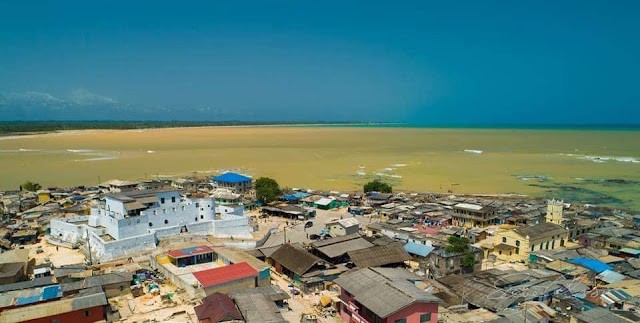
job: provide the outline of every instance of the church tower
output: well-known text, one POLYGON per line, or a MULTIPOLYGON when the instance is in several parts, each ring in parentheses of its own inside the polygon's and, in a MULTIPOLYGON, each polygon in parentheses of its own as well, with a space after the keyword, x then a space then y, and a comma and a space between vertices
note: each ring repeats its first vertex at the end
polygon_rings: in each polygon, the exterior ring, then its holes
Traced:
POLYGON ((548 201, 546 217, 546 223, 553 223, 558 225, 562 225, 563 219, 563 211, 564 201, 554 200, 556 199, 552 199, 548 201))

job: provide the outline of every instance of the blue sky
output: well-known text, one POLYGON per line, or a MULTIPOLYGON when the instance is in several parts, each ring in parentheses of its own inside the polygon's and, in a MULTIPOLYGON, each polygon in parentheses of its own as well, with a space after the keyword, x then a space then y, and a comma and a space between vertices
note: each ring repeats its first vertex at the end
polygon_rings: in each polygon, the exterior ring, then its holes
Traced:
POLYGON ((227 120, 262 121, 380 121, 437 124, 512 124, 517 123, 640 124, 640 92, 637 87, 640 70, 640 1, 581 1, 314 1, 192 1, 186 2, 140 1, 20 1, 0 2, 0 120, 68 119, 227 120))

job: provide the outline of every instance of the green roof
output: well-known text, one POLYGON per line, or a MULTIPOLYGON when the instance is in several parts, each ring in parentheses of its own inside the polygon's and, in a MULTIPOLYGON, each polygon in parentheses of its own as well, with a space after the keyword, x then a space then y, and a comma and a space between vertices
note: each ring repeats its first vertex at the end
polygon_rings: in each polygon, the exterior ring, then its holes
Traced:
POLYGON ((620 252, 629 254, 636 255, 640 254, 640 250, 631 248, 623 248, 619 250, 620 252))

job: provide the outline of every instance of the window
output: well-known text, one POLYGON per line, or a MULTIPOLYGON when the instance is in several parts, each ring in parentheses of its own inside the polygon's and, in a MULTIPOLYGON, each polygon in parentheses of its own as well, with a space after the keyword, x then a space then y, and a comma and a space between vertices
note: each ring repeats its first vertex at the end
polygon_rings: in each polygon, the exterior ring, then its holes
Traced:
POLYGON ((432 321, 431 320, 431 313, 428 313, 420 315, 420 323, 424 323, 432 321))
POLYGON ((520 246, 520 241, 518 240, 516 240, 516 244, 515 242, 516 246, 520 246))
POLYGON ((195 206, 198 207, 199 207, 199 203, 195 203, 195 206))
POLYGON ((165 198, 161 198, 161 204, 164 204, 165 202, 165 198))
POLYGON ((166 214, 167 212, 167 210, 165 209, 163 209, 163 214, 166 214))
POLYGON ((173 206, 172 210, 175 214, 176 211, 176 208, 174 207, 173 206))
POLYGON ((153 226, 152 222, 149 222, 149 227, 152 227, 153 226))
POLYGON ((184 205, 181 207, 182 211, 185 211, 185 206, 184 205))
POLYGON ((516 248, 515 251, 516 254, 519 254, 520 253, 519 248, 516 248))
POLYGON ((198 217, 195 217, 195 222, 199 221, 198 220, 198 217))
POLYGON ((89 317, 91 314, 92 313, 88 310, 85 310, 84 313, 84 317, 89 317))
POLYGON ((172 203, 175 203, 176 200, 175 197, 176 196, 172 197, 171 198, 172 203))
POLYGON ((507 238, 505 237, 503 237, 502 240, 503 243, 506 243, 507 242, 507 238))
POLYGON ((549 241, 547 241, 546 244, 546 248, 548 251, 549 247, 549 241))
POLYGON ((200 218, 203 219, 205 217, 202 215, 200 215, 200 218))
POLYGON ((168 224, 168 220, 166 218, 164 221, 164 224, 168 224))
POLYGON ((153 212, 153 215, 157 215, 157 211, 155 209, 153 212))
POLYGON ((393 322, 395 323, 407 323, 407 322, 406 318, 401 318, 403 319, 398 319, 393 322))
POLYGON ((499 255, 502 255, 502 250, 499 250, 499 255))
POLYGON ((534 247, 536 246, 532 245, 531 247, 531 251, 534 251, 534 247))

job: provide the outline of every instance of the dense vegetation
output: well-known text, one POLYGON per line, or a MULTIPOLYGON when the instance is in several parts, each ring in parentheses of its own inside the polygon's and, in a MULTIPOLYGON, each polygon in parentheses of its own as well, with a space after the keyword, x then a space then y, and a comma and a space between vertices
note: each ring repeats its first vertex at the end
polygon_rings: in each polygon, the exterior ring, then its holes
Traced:
POLYGON ((370 182, 369 182, 364 185, 364 193, 373 192, 388 193, 392 193, 392 186, 379 180, 380 179, 376 179, 370 182))
POLYGON ((461 266, 467 270, 472 268, 475 264, 475 259, 470 247, 470 242, 468 238, 455 236, 450 236, 448 239, 448 244, 444 250, 449 253, 460 254, 465 254, 461 261, 461 266))
POLYGON ((39 183, 36 183, 31 181, 27 181, 21 185, 21 187, 23 190, 30 191, 34 192, 39 190, 43 188, 42 187, 39 183))
MULTIPOLYGON (((67 130, 98 129, 134 129, 157 128, 182 127, 221 126, 256 125, 285 125, 292 124, 292 122, 255 122, 233 121, 214 122, 210 121, 0 121, 0 134, 45 132, 67 130)), ((296 124, 353 124, 353 122, 301 122, 296 124)))
POLYGON ((281 195, 281 191, 278 183, 273 179, 266 177, 261 177, 256 180, 255 184, 256 198, 261 202, 265 204, 272 202, 278 199, 281 195))

